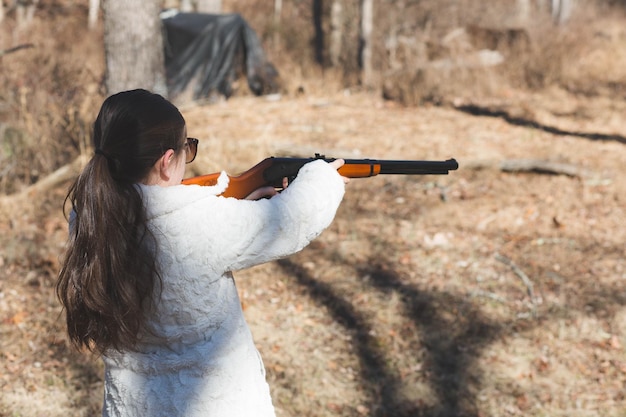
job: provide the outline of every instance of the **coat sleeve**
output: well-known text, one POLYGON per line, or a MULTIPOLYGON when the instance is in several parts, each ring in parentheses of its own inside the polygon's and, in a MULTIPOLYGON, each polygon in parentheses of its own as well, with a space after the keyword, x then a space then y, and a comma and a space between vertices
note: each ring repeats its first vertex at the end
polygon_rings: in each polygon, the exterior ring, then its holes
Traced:
POLYGON ((335 169, 322 160, 305 164, 291 185, 281 193, 271 198, 255 201, 239 200, 232 198, 214 198, 212 206, 201 214, 203 233, 211 233, 212 238, 205 249, 211 258, 212 267, 228 271, 246 268, 293 254, 301 250, 331 224, 344 194, 345 186, 342 179, 335 169))

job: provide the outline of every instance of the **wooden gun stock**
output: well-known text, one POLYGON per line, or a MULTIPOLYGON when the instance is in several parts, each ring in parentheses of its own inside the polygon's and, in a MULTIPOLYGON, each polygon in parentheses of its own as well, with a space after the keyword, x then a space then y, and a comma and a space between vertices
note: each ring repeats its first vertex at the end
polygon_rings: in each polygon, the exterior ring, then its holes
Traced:
MULTIPOLYGON (((253 167, 237 176, 229 176, 229 184, 227 188, 221 195, 227 197, 244 198, 257 189, 266 186, 271 186, 281 189, 283 178, 288 178, 289 182, 293 180, 302 166, 309 162, 319 159, 323 159, 327 162, 332 162, 336 158, 326 158, 317 154, 314 158, 286 158, 270 157, 265 159, 253 167)), ((449 171, 458 169, 458 162, 454 159, 443 161, 390 160, 354 159, 346 159, 344 165, 337 171, 342 175, 349 178, 364 178, 382 174, 419 175, 447 175, 449 171)), ((185 179, 182 183, 188 185, 194 184, 207 186, 216 185, 220 173, 213 173, 185 179)))

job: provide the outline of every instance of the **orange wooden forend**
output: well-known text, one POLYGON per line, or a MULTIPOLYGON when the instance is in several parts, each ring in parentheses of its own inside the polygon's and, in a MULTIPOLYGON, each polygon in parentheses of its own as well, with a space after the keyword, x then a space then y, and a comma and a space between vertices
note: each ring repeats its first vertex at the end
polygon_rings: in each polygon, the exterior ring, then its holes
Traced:
POLYGON ((346 164, 339 168, 338 172, 343 176, 350 178, 364 178, 374 176, 380 173, 380 164, 361 163, 363 164, 346 164))

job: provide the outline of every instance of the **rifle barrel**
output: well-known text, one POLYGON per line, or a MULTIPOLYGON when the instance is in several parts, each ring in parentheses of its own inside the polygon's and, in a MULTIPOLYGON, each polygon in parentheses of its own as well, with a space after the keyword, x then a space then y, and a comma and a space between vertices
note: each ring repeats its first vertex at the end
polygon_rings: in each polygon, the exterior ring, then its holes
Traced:
POLYGON ((355 159, 345 159, 346 165, 357 164, 369 164, 373 166, 379 166, 379 169, 374 170, 379 174, 417 175, 443 175, 448 174, 448 171, 458 169, 458 163, 455 159, 451 159, 444 161, 427 161, 405 160, 385 160, 355 159))

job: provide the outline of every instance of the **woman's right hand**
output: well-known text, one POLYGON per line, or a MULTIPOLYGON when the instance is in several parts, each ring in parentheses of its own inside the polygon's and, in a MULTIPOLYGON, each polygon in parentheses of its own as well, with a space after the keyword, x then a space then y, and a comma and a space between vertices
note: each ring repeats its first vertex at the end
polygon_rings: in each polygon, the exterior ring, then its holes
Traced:
MULTIPOLYGON (((335 159, 335 160, 329 163, 329 165, 330 165, 337 170, 342 167, 345 163, 346 162, 342 159, 335 159)), ((342 177, 344 184, 346 184, 350 182, 350 178, 343 176, 342 177)))
MULTIPOLYGON (((270 198, 279 193, 275 188, 270 186, 266 186, 258 189, 249 194, 245 199, 248 200, 257 200, 265 198, 270 198)), ((337 159, 329 163, 330 166, 337 170, 346 163, 343 159, 337 159)), ((287 188, 288 184, 288 178, 283 178, 283 189, 287 188)), ((350 179, 344 176, 341 176, 345 184, 349 183, 350 179)))

